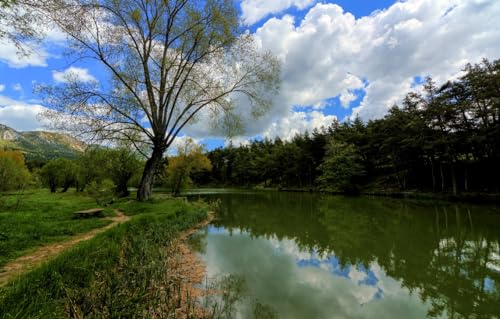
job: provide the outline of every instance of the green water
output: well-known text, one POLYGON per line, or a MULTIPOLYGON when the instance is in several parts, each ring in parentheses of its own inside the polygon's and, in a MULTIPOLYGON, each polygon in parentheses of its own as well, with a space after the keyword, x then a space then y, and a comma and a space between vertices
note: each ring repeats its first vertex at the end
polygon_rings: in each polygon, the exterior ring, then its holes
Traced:
POLYGON ((209 279, 229 273, 241 277, 245 284, 245 296, 236 305, 235 318, 253 318, 256 304, 262 304, 278 318, 500 318, 500 208, 487 207, 374 198, 349 198, 297 193, 262 192, 254 193, 209 192, 205 191, 192 196, 219 202, 218 219, 194 237, 195 246, 206 264, 209 279))

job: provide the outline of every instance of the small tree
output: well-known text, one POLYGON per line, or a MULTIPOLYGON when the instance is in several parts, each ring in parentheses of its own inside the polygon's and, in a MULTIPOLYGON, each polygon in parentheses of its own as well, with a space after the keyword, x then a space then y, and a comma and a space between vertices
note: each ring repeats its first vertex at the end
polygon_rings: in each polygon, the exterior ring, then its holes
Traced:
POLYGON ((115 190, 114 192, 115 187, 114 182, 108 179, 104 179, 98 183, 96 181, 92 181, 89 185, 87 185, 86 191, 88 195, 95 199, 96 203, 99 205, 107 205, 114 200, 115 190))
POLYGON ((25 165, 24 158, 23 154, 18 151, 0 151, 0 191, 4 191, 24 189, 29 183, 31 179, 31 175, 25 165))
POLYGON ((114 189, 116 194, 121 197, 128 196, 128 184, 130 180, 134 175, 138 174, 140 169, 142 168, 142 164, 138 157, 137 153, 130 150, 126 147, 122 147, 111 149, 100 147, 89 147, 78 159, 78 185, 79 191, 83 191, 88 186, 93 183, 99 186, 103 181, 107 179, 107 185, 110 181, 115 185, 114 189))
POLYGON ((78 169, 77 174, 77 191, 84 191, 87 186, 93 182, 100 184, 105 178, 109 178, 110 158, 106 149, 101 147, 97 147, 91 146, 86 149, 84 153, 79 156, 77 160, 78 169))
POLYGON ((56 192, 58 186, 62 188, 61 192, 66 192, 69 188, 75 184, 77 167, 73 161, 63 158, 58 158, 50 161, 45 165, 41 169, 40 173, 44 182, 49 188, 51 192, 56 192))
POLYGON ((142 168, 142 164, 139 160, 136 153, 132 152, 129 149, 121 147, 123 148, 108 150, 107 153, 110 159, 108 173, 111 179, 115 185, 115 190, 116 194, 120 197, 125 197, 129 195, 128 184, 131 178, 142 168))
POLYGON ((321 174, 318 179, 321 188, 325 190, 330 190, 348 193, 355 193, 359 191, 358 179, 364 175, 364 168, 362 164, 362 159, 359 153, 356 149, 355 145, 336 141, 331 138, 326 147, 326 152, 323 163, 319 167, 321 174))
POLYGON ((197 144, 191 139, 187 139, 178 149, 178 155, 170 158, 166 170, 167 181, 172 190, 175 195, 179 194, 182 189, 190 186, 192 182, 191 178, 191 174, 203 171, 210 171, 212 168, 210 160, 205 155, 203 152, 203 146, 197 144))

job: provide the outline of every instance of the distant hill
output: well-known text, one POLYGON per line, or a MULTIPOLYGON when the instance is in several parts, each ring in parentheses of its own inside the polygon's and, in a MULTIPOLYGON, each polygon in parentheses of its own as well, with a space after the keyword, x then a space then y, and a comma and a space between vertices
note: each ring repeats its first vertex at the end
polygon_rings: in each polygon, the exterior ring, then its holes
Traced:
POLYGON ((73 158, 85 150, 85 144, 67 134, 39 131, 23 132, 19 132, 7 126, 0 124, 0 149, 19 150, 23 152, 27 160, 35 160, 33 159, 44 160, 59 157, 73 158))

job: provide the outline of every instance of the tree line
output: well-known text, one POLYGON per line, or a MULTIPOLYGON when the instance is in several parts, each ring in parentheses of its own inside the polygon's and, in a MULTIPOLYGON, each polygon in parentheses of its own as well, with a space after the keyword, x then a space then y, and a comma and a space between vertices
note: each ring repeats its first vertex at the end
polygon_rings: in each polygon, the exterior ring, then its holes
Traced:
MULTIPOLYGON (((175 156, 165 157, 155 171, 155 186, 166 187, 177 195, 184 188, 194 185, 296 188, 348 193, 383 191, 427 191, 457 194, 461 192, 499 192, 500 164, 500 59, 492 62, 483 59, 482 63, 466 66, 461 77, 438 86, 429 77, 419 92, 409 92, 400 105, 393 106, 384 118, 365 122, 357 118, 343 122, 335 121, 328 127, 297 135, 289 142, 279 138, 255 140, 246 145, 218 148, 208 152, 188 138, 175 156)), ((139 185, 145 162, 137 153, 125 147, 110 149, 99 147, 90 147, 75 160, 60 158, 45 163, 33 162, 25 163, 21 153, 14 151, 0 151, 0 191, 23 189, 31 184, 44 185, 54 192, 59 189, 65 191, 74 186, 77 190, 111 188, 118 196, 127 196, 129 187, 139 185)))
MULTIPOLYGON (((39 159, 25 160, 24 154, 17 150, 0 150, 0 192, 11 191, 22 191, 29 188, 46 187, 53 193, 58 192, 66 192, 73 187, 77 192, 86 192, 97 198, 129 197, 130 188, 137 188, 140 184, 141 173, 147 160, 130 147, 122 146, 114 148, 108 148, 91 144, 85 151, 74 158, 60 157, 44 161, 39 159)), ((155 186, 166 189, 176 195, 182 190, 193 185, 191 175, 211 170, 210 160, 205 155, 204 147, 195 143, 192 139, 187 138, 179 146, 176 155, 165 157, 161 165, 155 172, 155 186)))
POLYGON ((144 164, 137 154, 124 147, 111 149, 91 145, 86 151, 80 154, 74 159, 59 157, 45 162, 39 160, 25 161, 24 154, 20 151, 8 150, 0 151, 0 191, 22 191, 29 188, 46 187, 52 192, 66 192, 70 188, 74 188, 79 192, 88 191, 97 195, 104 192, 122 197, 129 195, 128 186, 136 186, 139 181, 141 169, 144 164))
POLYGON ((231 145, 208 152, 207 156, 212 164, 212 171, 194 176, 197 183, 209 185, 280 187, 285 188, 312 188, 327 191, 354 193, 361 191, 407 191, 411 190, 441 192, 456 194, 460 192, 499 192, 500 165, 500 60, 490 61, 484 59, 481 63, 465 65, 462 76, 438 86, 429 77, 419 91, 408 93, 400 105, 394 105, 384 118, 363 122, 359 118, 342 122, 335 121, 328 127, 297 135, 289 142, 278 138, 251 141, 248 145, 235 147, 231 145))

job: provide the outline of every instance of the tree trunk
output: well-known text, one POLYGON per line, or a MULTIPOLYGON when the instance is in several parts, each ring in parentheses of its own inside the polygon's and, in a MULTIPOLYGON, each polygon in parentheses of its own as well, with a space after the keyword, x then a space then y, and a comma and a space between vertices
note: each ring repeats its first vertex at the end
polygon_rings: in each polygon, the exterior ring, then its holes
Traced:
POLYGON ((453 163, 451 166, 451 173, 452 185, 453 195, 457 195, 457 186, 455 173, 455 169, 453 163))
POLYGON ((116 186, 116 192, 119 197, 125 197, 129 196, 128 186, 127 184, 130 178, 131 178, 131 174, 129 174, 120 178, 116 186))
POLYGON ((445 189, 445 185, 444 176, 442 163, 440 163, 440 169, 441 185, 441 190, 443 193, 445 189))
POLYGON ((63 186, 63 188, 61 192, 63 193, 67 192, 71 185, 71 183, 69 182, 65 182, 63 186))
POLYGON ((468 189, 468 172, 467 167, 465 167, 464 172, 464 189, 467 193, 468 189))
POLYGON ((173 187, 173 195, 175 196, 179 195, 180 191, 182 187, 184 177, 183 175, 185 174, 181 173, 179 177, 175 182, 174 186, 173 187))
POLYGON ((432 159, 430 160, 431 168, 432 184, 433 193, 434 192, 436 192, 436 180, 434 168, 434 163, 432 159))
POLYGON ((153 186, 154 178, 155 171, 162 159, 164 150, 154 146, 153 152, 151 156, 147 161, 145 165, 138 191, 137 192, 137 200, 141 201, 145 201, 149 199, 151 195, 153 186))

